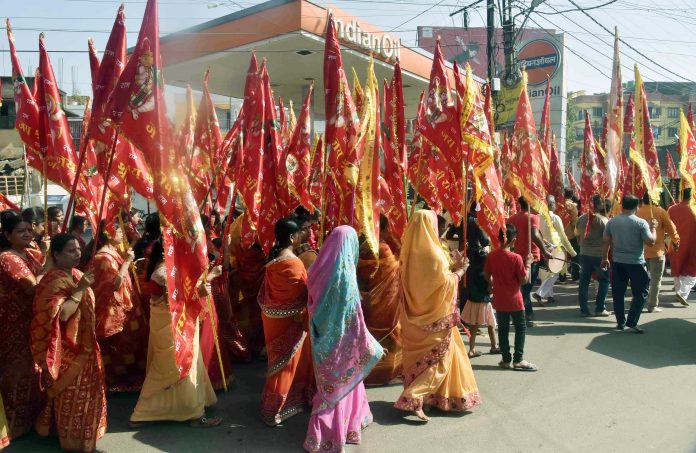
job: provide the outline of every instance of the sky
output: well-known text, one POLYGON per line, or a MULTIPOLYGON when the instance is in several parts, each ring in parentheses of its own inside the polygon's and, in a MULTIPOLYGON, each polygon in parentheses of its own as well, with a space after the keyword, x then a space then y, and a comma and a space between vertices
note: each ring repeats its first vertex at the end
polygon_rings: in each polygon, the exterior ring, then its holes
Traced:
MULTIPOLYGON (((633 64, 638 63, 645 81, 696 81, 696 9, 685 8, 695 0, 576 0, 598 24, 574 7, 570 0, 547 0, 530 15, 527 27, 553 28, 567 33, 567 86, 569 91, 584 90, 590 93, 609 92, 614 39, 599 24, 611 29, 618 25, 621 36, 638 52, 622 44, 623 81, 633 80, 633 64), (610 3, 597 9, 589 8, 610 3)), ((89 94, 91 90, 87 51, 87 38, 92 37, 98 50, 104 49, 120 0, 26 0, 18 2, 3 2, 2 13, 11 19, 18 50, 35 52, 20 52, 20 58, 25 74, 30 75, 38 63, 38 34, 43 31, 59 83, 66 92, 73 93, 73 88, 81 94, 89 94)), ((475 0, 338 0, 330 2, 315 0, 317 4, 340 8, 401 38, 404 46, 416 46, 417 26, 463 26, 461 13, 451 18, 450 14, 475 0)), ((264 2, 249 0, 161 0, 159 4, 160 31, 163 35, 264 2)), ((129 46, 134 46, 145 5, 145 0, 125 1, 129 46)), ((485 0, 469 12, 469 27, 485 26, 485 0)), ((0 38, 0 74, 11 75, 7 40, 0 38)), ((529 4, 531 0, 515 2, 529 4)))

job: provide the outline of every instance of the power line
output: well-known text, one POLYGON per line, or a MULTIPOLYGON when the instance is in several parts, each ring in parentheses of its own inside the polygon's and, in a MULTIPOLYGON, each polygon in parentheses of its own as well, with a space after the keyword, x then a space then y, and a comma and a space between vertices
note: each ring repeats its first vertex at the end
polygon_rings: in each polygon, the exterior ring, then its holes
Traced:
MULTIPOLYGON (((591 10, 601 8, 612 4, 617 2, 619 0, 611 0, 607 2, 602 4, 584 8, 584 10, 591 10)), ((557 11, 553 13, 537 11, 540 14, 551 15, 562 14, 567 12, 571 12, 578 11, 580 10, 579 6, 577 9, 570 9, 562 11, 557 11)), ((551 5, 547 5, 554 9, 551 5)))
MULTIPOLYGON (((667 68, 646 55, 644 53, 637 49, 621 38, 619 36, 619 41, 638 54, 647 60, 664 70, 684 80, 694 83, 696 83, 696 81, 683 76, 667 68)), ((573 0, 567 0, 577 8, 585 15, 607 32, 612 33, 609 29, 599 22, 591 15, 587 12, 580 8, 578 4, 573 0)))

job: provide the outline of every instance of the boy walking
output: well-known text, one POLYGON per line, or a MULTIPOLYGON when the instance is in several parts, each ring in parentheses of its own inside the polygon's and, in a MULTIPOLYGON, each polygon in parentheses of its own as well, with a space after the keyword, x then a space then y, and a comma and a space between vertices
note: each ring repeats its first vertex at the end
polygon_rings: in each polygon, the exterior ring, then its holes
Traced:
POLYGON ((493 251, 488 255, 484 269, 484 275, 487 281, 492 285, 493 299, 492 303, 495 310, 498 324, 499 344, 502 355, 502 360, 498 365, 503 368, 524 371, 538 371, 536 365, 525 361, 523 357, 526 329, 525 308, 520 288, 530 278, 533 256, 529 253, 526 263, 523 263, 522 257, 512 251, 517 235, 517 230, 513 224, 506 224, 506 233, 501 230, 499 236, 502 247, 493 251), (515 327, 514 357, 510 354, 509 332, 511 319, 515 327))

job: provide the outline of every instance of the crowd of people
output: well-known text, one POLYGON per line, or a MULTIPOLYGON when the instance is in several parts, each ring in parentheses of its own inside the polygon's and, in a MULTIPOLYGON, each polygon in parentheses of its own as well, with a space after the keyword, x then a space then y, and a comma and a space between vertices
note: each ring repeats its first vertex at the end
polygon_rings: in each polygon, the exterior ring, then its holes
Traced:
POLYGON ((85 243, 85 218, 76 215, 63 233, 64 213, 58 208, 28 208, 20 212, 2 211, 0 220, 0 447, 33 430, 43 436, 56 433, 63 450, 93 451, 106 430, 106 395, 110 392, 140 392, 129 422, 132 429, 146 429, 148 423, 167 420, 202 428, 219 426, 223 418, 206 414, 220 390, 233 380, 232 365, 259 359, 267 361, 266 382, 260 395, 259 418, 273 427, 303 411, 311 411, 304 447, 307 451, 343 451, 346 444, 360 444, 362 430, 373 420, 364 385, 403 384, 403 391, 393 405, 427 423, 429 410, 468 411, 482 403, 470 360, 483 354, 475 347, 480 328, 489 330, 490 354, 501 354, 500 368, 533 373, 539 367, 525 358, 525 334, 535 326, 534 308, 554 303, 554 285, 577 280, 580 316, 610 317, 605 301, 611 284, 616 329, 644 333, 638 323, 645 304, 649 313, 661 311, 659 293, 665 262, 669 260, 678 302, 683 306, 696 282, 696 219, 689 189, 685 189, 682 201, 667 210, 631 195, 624 196, 619 209, 596 195, 588 212, 578 217, 578 204, 566 193, 566 220, 555 214, 556 200, 548 198, 549 217, 537 215, 523 197, 496 241, 501 245, 491 251, 491 240, 477 224, 474 210, 461 226, 448 226, 446 218, 426 209, 415 211, 402 238, 391 235, 386 217, 380 219, 380 243, 376 254, 351 226, 339 226, 322 239, 319 217, 301 208, 275 225, 275 243, 268 257, 258 244, 244 248, 240 235, 244 213, 234 210, 227 219, 215 212, 202 216, 211 266, 194 288, 202 299, 213 298, 211 307, 204 306, 193 337, 193 363, 184 379, 177 368, 159 215, 152 212, 143 221, 129 213, 102 223, 95 238, 85 243), (594 311, 590 311, 588 296, 591 279, 598 281, 594 311), (630 282, 633 299, 626 317, 623 300, 630 282), (510 324, 514 326, 513 346, 510 341, 510 324))

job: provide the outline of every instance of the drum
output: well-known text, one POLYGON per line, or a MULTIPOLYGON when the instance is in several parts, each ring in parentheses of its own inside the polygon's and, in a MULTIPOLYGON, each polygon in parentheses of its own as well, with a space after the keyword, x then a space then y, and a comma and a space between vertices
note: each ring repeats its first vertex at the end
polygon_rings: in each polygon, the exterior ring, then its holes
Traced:
POLYGON ((566 256, 564 250, 560 247, 555 247, 551 253, 551 256, 548 260, 548 268, 551 273, 555 274, 560 273, 563 267, 566 262, 566 256))

